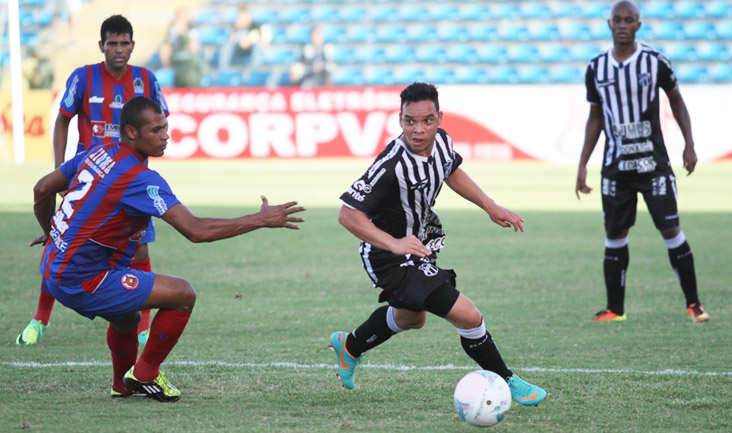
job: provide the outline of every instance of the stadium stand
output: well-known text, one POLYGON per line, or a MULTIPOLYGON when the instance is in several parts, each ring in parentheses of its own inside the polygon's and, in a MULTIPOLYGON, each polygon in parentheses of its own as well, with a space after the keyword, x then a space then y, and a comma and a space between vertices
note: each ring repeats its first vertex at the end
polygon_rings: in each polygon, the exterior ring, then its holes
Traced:
MULTIPOLYGON (((202 0, 191 22, 199 32, 204 56, 212 72, 201 84, 210 86, 281 85, 283 70, 300 59, 314 27, 321 28, 332 66, 331 81, 333 85, 375 85, 404 84, 421 78, 438 84, 531 83, 581 83, 588 60, 610 46, 610 33, 606 22, 611 2, 583 0, 522 0, 456 1, 373 0, 363 1, 341 0, 202 0), (233 71, 218 71, 218 51, 229 34, 238 10, 247 7, 255 22, 271 27, 272 38, 259 65, 236 64, 233 71)), ((638 39, 662 50, 672 61, 683 83, 732 83, 732 67, 728 64, 732 50, 732 2, 723 0, 639 0, 643 23, 638 39)), ((32 46, 40 42, 39 31, 50 22, 46 0, 20 0, 23 46, 32 46)), ((0 64, 7 64, 7 37, 3 34, 0 64)), ((171 71, 164 68, 156 72, 163 83, 171 82, 171 71)), ((152 57, 148 65, 156 64, 152 57)))

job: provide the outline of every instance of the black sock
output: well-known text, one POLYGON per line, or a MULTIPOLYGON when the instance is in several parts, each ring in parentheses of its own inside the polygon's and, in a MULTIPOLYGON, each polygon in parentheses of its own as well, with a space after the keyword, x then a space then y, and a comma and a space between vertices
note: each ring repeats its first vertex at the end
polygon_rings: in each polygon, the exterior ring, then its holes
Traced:
POLYGON ((513 374, 508 368, 502 358, 490 334, 487 332, 483 337, 476 339, 471 339, 461 336, 461 343, 463 348, 467 355, 471 358, 483 369, 492 371, 505 379, 513 374))
POLYGON ((346 341, 346 348, 351 355, 356 358, 368 350, 388 340, 391 336, 395 334, 388 326, 386 315, 389 306, 382 306, 374 311, 370 317, 350 334, 346 341))
POLYGON ((693 254, 687 241, 676 248, 668 250, 671 265, 678 278, 686 299, 687 307, 694 303, 699 304, 693 254))
POLYGON ((629 253, 628 246, 626 245, 620 248, 606 248, 604 260, 604 274, 607 296, 607 308, 618 315, 624 315, 625 277, 629 262, 629 253))

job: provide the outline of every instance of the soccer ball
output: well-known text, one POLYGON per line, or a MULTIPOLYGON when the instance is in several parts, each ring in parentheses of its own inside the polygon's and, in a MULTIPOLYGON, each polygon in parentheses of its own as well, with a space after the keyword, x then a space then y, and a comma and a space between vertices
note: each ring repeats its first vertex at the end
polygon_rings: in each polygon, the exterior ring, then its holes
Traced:
POLYGON ((510 389, 506 381, 494 372, 486 370, 477 370, 465 375, 456 386, 454 394, 454 404, 459 416, 469 424, 474 426, 483 427, 493 426, 503 420, 511 405, 511 394, 510 389))

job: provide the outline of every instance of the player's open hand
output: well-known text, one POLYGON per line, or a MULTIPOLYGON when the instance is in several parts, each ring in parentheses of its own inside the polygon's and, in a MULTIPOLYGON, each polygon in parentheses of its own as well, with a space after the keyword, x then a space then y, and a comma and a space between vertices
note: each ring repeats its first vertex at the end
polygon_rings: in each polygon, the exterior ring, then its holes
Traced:
POLYGON ((432 251, 427 247, 414 235, 411 235, 406 237, 397 239, 389 246, 389 250, 396 255, 415 255, 421 258, 432 255, 432 251))
POLYGON ((593 190, 586 183, 587 170, 586 167, 580 167, 578 170, 576 185, 575 192, 579 201, 580 197, 580 191, 584 194, 588 194, 593 190))
POLYGON ((47 242, 49 237, 46 233, 43 234, 37 237, 29 243, 29 247, 31 247, 35 245, 39 245, 45 246, 47 242))
POLYGON ((280 227, 292 229, 300 229, 298 225, 291 223, 298 223, 305 222, 304 218, 291 216, 292 214, 305 211, 307 209, 301 206, 293 207, 299 203, 296 201, 291 201, 280 205, 270 206, 266 197, 261 195, 262 203, 260 211, 260 215, 264 222, 265 227, 278 228, 280 227))
POLYGON ((515 232, 519 231, 524 232, 523 223, 525 220, 512 211, 497 204, 489 213, 491 220, 500 226, 506 228, 513 227, 515 232))

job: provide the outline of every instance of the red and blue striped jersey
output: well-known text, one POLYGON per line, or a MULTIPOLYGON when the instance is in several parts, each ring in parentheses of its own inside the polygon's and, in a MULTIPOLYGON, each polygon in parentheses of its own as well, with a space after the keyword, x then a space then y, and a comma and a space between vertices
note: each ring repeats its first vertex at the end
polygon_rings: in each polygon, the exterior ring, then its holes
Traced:
POLYGON ((93 147, 64 163, 60 168, 65 177, 70 179, 69 188, 60 207, 52 219, 50 237, 43 254, 40 270, 43 278, 50 279, 60 285, 77 284, 100 278, 110 269, 125 269, 129 266, 138 244, 150 222, 151 216, 160 217, 171 207, 179 203, 166 181, 156 172, 146 167, 146 160, 141 157, 128 145, 120 142, 93 147))
POLYGON ((68 79, 59 110, 62 114, 70 118, 78 114, 79 145, 76 154, 95 145, 118 142, 120 134, 120 118, 121 110, 125 102, 136 96, 146 96, 157 102, 167 116, 169 112, 159 84, 153 73, 145 68, 129 65, 126 73, 119 81, 109 73, 102 62, 77 68, 68 79))

